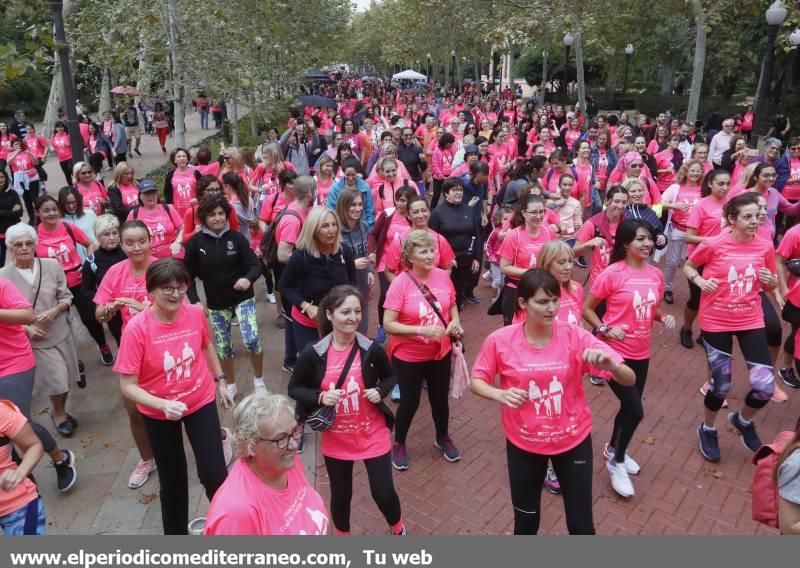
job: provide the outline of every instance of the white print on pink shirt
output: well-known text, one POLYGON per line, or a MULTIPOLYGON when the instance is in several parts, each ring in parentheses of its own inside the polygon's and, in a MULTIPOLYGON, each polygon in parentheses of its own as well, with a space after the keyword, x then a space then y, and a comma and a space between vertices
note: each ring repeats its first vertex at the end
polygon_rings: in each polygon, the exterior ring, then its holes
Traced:
POLYGON ((187 342, 184 342, 184 347, 178 361, 171 355, 169 351, 165 351, 163 356, 164 366, 163 364, 167 382, 183 382, 188 381, 191 377, 191 366, 195 358, 195 354, 187 342))
POLYGON ((64 243, 60 243, 58 250, 48 246, 47 252, 49 258, 53 259, 53 258, 57 259, 62 266, 67 264, 70 260, 70 253, 68 249, 64 243))
POLYGON ((756 277, 756 272, 751 263, 745 270, 743 274, 738 273, 734 265, 731 265, 728 272, 727 282, 730 288, 730 293, 733 294, 735 293, 740 296, 749 294, 752 290, 756 277))
MULTIPOLYGON (((327 516, 321 511, 307 507, 303 507, 309 486, 303 486, 297 493, 292 504, 287 508, 284 519, 284 524, 279 528, 279 533, 286 533, 293 524, 298 514, 303 513, 307 514, 317 528, 316 535, 323 535, 327 533, 328 523, 327 516)), ((308 534, 301 530, 299 534, 308 534)))
MULTIPOLYGON (((571 309, 566 313, 568 314, 567 319, 567 323, 571 325, 578 325, 578 320, 577 318, 571 309)), ((558 320, 558 314, 555 319, 558 320)))
MULTIPOLYGON (((421 327, 430 326, 435 326, 440 325, 440 321, 434 310, 432 309, 427 301, 423 299, 423 300, 419 302, 419 313, 420 325, 421 327)), ((430 341, 427 336, 421 336, 421 338, 426 344, 430 341)), ((436 300, 436 308, 441 312, 441 304, 436 300)))
POLYGON ((564 389, 562 383, 559 381, 557 376, 553 375, 552 379, 546 390, 541 390, 533 379, 529 383, 529 399, 533 404, 537 416, 539 416, 544 406, 545 415, 549 417, 561 415, 561 401, 564 389))
MULTIPOLYGON (((305 510, 317 528, 315 535, 326 535, 328 527, 328 517, 321 511, 306 507, 305 510)), ((298 534, 301 535, 307 535, 304 529, 301 529, 298 534)))
POLYGON ((600 264, 603 266, 608 266, 610 259, 610 251, 608 247, 605 239, 603 239, 600 244, 599 248, 600 260, 600 264))
POLYGON ((181 199, 186 202, 190 201, 192 197, 192 193, 191 184, 187 183, 178 183, 177 192, 181 199))
POLYGON ((156 226, 154 230, 151 231, 151 238, 153 242, 153 245, 159 244, 165 240, 165 236, 166 230, 163 224, 159 222, 156 226))
POLYGON ((641 320, 650 320, 652 316, 652 312, 657 302, 656 297, 652 289, 649 287, 646 299, 642 297, 642 296, 638 290, 634 290, 633 305, 636 319, 641 320))
POLYGON ((132 193, 126 197, 125 200, 125 205, 128 206, 133 206, 137 204, 138 202, 138 193, 132 193))

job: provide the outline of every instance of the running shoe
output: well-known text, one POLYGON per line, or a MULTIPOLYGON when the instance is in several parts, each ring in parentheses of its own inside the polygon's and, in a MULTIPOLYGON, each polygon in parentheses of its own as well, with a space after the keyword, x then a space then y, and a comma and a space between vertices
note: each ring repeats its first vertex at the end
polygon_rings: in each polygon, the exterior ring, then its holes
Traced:
POLYGON ((275 293, 267 293, 266 296, 266 301, 270 304, 276 304, 276 298, 274 294, 275 293))
POLYGON ((772 401, 776 403, 783 403, 788 401, 788 396, 786 392, 778 385, 780 384, 774 383, 774 392, 771 398, 772 401))
POLYGON ((137 147, 134 151, 135 151, 135 152, 138 156, 142 156, 142 154, 137 147))
POLYGON ((63 493, 71 489, 77 480, 77 472, 74 465, 75 461, 75 455, 69 450, 63 449, 64 459, 58 463, 52 462, 56 470, 58 490, 63 493))
MULTIPOLYGON (((699 389, 699 393, 704 397, 705 397, 710 387, 710 383, 709 382, 705 382, 699 389)), ((728 405, 727 400, 723 400, 722 408, 728 408, 728 405)))
MULTIPOLYGON (((626 452, 624 459, 624 464, 627 472, 631 475, 638 475, 641 469, 638 463, 626 452)), ((607 442, 604 446, 604 455, 608 460, 612 460, 615 456, 615 452, 613 446, 612 448, 607 442)))
POLYGON ((693 348, 694 344, 692 338, 692 333, 690 329, 688 330, 683 327, 681 327, 679 331, 680 341, 681 345, 686 348, 689 349, 693 348))
POLYGON ((107 366, 111 366, 114 362, 115 358, 108 344, 105 344, 99 347, 101 361, 103 365, 107 366))
POLYGON ((230 383, 226 385, 229 395, 233 398, 235 398, 238 393, 238 388, 236 384, 234 383, 230 383))
POLYGON ((396 383, 392 390, 390 396, 391 401, 394 402, 399 402, 400 400, 400 392, 399 385, 397 384, 396 383))
POLYGON ((450 462, 460 461, 461 457, 459 450, 454 445, 450 437, 447 436, 435 439, 434 446, 442 451, 443 457, 450 462))
POLYGON ((700 451, 704 458, 713 462, 718 462, 721 456, 718 441, 718 433, 716 429, 710 430, 706 429, 703 423, 701 422, 697 430, 700 451))
POLYGON ((153 459, 145 460, 140 459, 129 477, 128 484, 129 489, 137 489, 143 486, 147 481, 151 473, 157 470, 157 468, 153 459))
POLYGON ((756 432, 755 426, 752 421, 746 425, 741 424, 741 416, 739 411, 728 413, 728 419, 730 423, 741 435, 742 442, 746 448, 755 453, 762 445, 762 443, 756 432))
POLYGON ((82 389, 86 387, 87 383, 85 369, 85 365, 82 360, 78 360, 79 379, 77 382, 77 386, 82 389))
POLYGON ((381 344, 385 343, 386 339, 386 335, 383 326, 379 325, 377 331, 376 335, 375 340, 377 343, 381 344))
POLYGON ((588 267, 588 265, 584 257, 580 256, 575 259, 575 264, 579 267, 584 269, 588 267))
POLYGON ((474 294, 470 296, 468 296, 465 298, 468 303, 473 304, 479 304, 481 300, 476 296, 474 294))
POLYGON ((492 276, 490 271, 487 271, 482 274, 482 278, 487 281, 490 282, 492 281, 492 276))
POLYGON ((796 389, 800 388, 800 380, 795 373, 795 370, 792 368, 781 368, 779 372, 780 377, 784 383, 791 388, 796 389))
POLYGON ((674 304, 674 296, 672 291, 667 289, 664 293, 664 300, 666 303, 671 305, 674 304))
POLYGON ((544 485, 547 490, 551 493, 556 495, 561 493, 560 484, 556 475, 552 467, 549 466, 546 473, 544 481, 544 485))
POLYGON ((235 316, 233 319, 232 317, 231 324, 232 326, 237 327, 239 326, 239 322, 237 318, 235 316))
POLYGON ((616 462, 612 459, 607 461, 607 468, 609 472, 612 488, 621 496, 627 498, 633 497, 635 493, 634 488, 624 463, 620 463, 616 462))
POLYGON ((409 466, 408 465, 408 460, 406 454, 406 448, 405 444, 398 443, 394 443, 392 450, 392 464, 395 469, 400 470, 407 470, 409 466))
POLYGON ((255 379, 254 377, 254 391, 257 392, 268 392, 267 386, 266 385, 263 379, 255 379))
POLYGON ((292 364, 284 364, 282 367, 282 371, 287 372, 285 373, 293 374, 294 370, 294 365, 292 364))
POLYGON ((599 386, 604 386, 606 382, 606 380, 600 377, 594 376, 590 376, 590 381, 592 385, 599 386))
POLYGON ((222 440, 222 446, 225 463, 226 467, 229 466, 233 458, 234 452, 234 438, 230 430, 226 427, 222 427, 221 430, 225 436, 222 440))
POLYGON ((404 525, 400 533, 393 533, 390 528, 388 533, 390 537, 391 536, 407 536, 408 534, 407 527, 404 525))
POLYGON ((286 322, 284 317, 281 313, 274 319, 274 325, 278 328, 283 330, 286 326, 286 322))

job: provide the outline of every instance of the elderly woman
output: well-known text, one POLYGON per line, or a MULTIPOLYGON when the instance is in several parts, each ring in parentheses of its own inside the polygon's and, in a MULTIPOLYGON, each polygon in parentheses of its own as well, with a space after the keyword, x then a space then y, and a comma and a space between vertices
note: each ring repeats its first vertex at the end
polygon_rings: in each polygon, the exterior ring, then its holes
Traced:
POLYGON ((11 281, 14 285, 32 305, 36 318, 35 322, 24 327, 32 346, 37 368, 37 385, 49 396, 51 404, 51 418, 57 431, 65 437, 71 436, 78 424, 77 420, 68 414, 65 409, 70 384, 78 381, 79 375, 77 354, 67 317, 72 301, 72 294, 66 284, 66 275, 57 260, 49 258, 36 258, 35 247, 13 247, 14 243, 29 240, 35 243, 37 239, 35 230, 26 225, 19 224, 9 229, 8 243, 12 248, 13 262, 0 270, 0 276, 11 281))
MULTIPOLYGON (((107 214, 99 217, 95 223, 94 229, 99 245, 92 255, 87 257, 82 266, 82 284, 83 290, 90 298, 94 297, 104 277, 111 267, 123 261, 127 258, 120 241, 120 224, 115 215, 107 214)), ((120 314, 116 314, 107 321, 109 330, 119 346, 121 338, 122 319, 120 314)))
POLYGON ((204 197, 199 206, 198 215, 202 222, 202 229, 188 242, 184 262, 192 278, 199 278, 203 283, 217 354, 227 378, 227 387, 232 397, 237 394, 231 328, 233 317, 237 318, 253 370, 253 380, 255 389, 266 389, 263 379, 263 347, 258 331, 253 283, 261 276, 262 266, 252 249, 248 240, 242 233, 231 230, 227 220, 231 212, 231 206, 222 195, 216 194, 204 197))
POLYGON ((325 535, 328 531, 328 514, 321 497, 306 478, 301 460, 298 455, 298 446, 303 434, 303 426, 296 421, 294 401, 284 395, 259 391, 248 396, 238 404, 234 413, 234 428, 237 441, 237 460, 210 504, 205 526, 205 535, 325 535))
MULTIPOLYGON (((54 312, 46 316, 42 313, 36 315, 30 301, 21 293, 9 279, 0 277, 0 400, 12 401, 30 422, 45 451, 53 461, 56 471, 58 489, 62 492, 69 490, 77 480, 77 473, 74 467, 75 457, 70 451, 59 449, 54 439, 44 427, 32 421, 31 408, 36 360, 24 327, 31 326, 46 328, 46 320, 54 321, 54 312)), ((21 223, 9 228, 7 235, 13 254, 34 259, 36 247, 36 233, 27 225, 21 223)), ((43 272, 31 275, 36 266, 32 261, 27 269, 9 265, 9 271, 19 271, 28 289, 36 284, 34 278, 43 272)), ((59 306, 59 310, 66 309, 59 306)))
POLYGON ((225 377, 209 336, 207 319, 202 307, 184 302, 191 277, 182 262, 175 259, 161 259, 148 266, 145 278, 147 291, 155 302, 130 320, 123 333, 120 355, 114 368, 120 375, 120 384, 123 396, 135 402, 144 419, 145 428, 159 473, 162 522, 165 534, 188 534, 189 494, 187 465, 182 434, 185 429, 194 454, 198 476, 210 501, 224 481, 227 474, 216 402, 217 394, 224 407, 229 408, 234 404, 224 383, 225 377))

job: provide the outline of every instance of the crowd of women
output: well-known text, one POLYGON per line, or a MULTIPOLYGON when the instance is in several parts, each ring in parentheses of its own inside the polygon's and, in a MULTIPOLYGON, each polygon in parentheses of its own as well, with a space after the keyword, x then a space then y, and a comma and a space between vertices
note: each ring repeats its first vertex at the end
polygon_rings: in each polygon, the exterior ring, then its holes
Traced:
MULTIPOLYGON (((77 479, 74 460, 31 415, 33 381, 50 396, 53 428, 67 438, 80 427, 69 411, 69 388, 87 386, 86 370, 77 356, 70 306, 97 345, 103 362, 117 373, 139 459, 128 485, 138 489, 158 470, 164 534, 185 534, 189 526, 189 482, 182 433, 187 435, 210 506, 205 534, 349 534, 354 462, 364 461, 370 492, 392 535, 408 532, 392 473, 413 468, 418 434, 412 426, 425 391, 435 431, 432 444, 449 463, 463 457, 450 433, 450 393, 458 385, 499 404, 516 534, 535 534, 539 529, 542 487, 562 495, 569 533, 592 534, 593 421, 585 389, 607 384, 620 405, 602 452, 612 489, 625 499, 635 495, 632 477, 644 472, 629 451, 648 406, 644 398, 655 326, 673 329, 683 348, 695 349, 694 320, 708 359, 708 375, 698 375, 703 419, 695 427, 700 453, 709 461, 721 461, 716 418, 733 386, 732 345, 736 337, 746 364, 750 391, 726 418, 751 453, 759 449, 758 416, 789 397, 777 382, 798 389, 795 353, 800 316, 800 223, 800 138, 766 140, 764 154, 753 152, 735 119, 726 117, 707 145, 693 125, 660 116, 585 116, 576 109, 518 101, 510 92, 482 97, 471 85, 438 98, 348 77, 330 88, 338 107, 294 110, 283 133, 273 129, 258 149, 222 147, 216 161, 207 147, 193 153, 177 147, 162 190, 122 160, 107 188, 89 164, 79 161, 58 197, 42 195, 29 205, 27 225, 9 173, 0 173, 2 222, 11 261, 0 271, 0 350, 17 355, 0 359, 0 432, 13 442, 19 457, 5 451, 0 479, 0 525, 6 533, 44 532, 44 509, 29 475, 45 450, 57 468, 59 489, 67 492, 77 479), (283 371, 290 374, 287 396, 267 392, 263 343, 275 331, 259 326, 254 285, 262 276, 284 335, 283 371), (485 338, 468 377, 462 371, 464 322, 464 305, 481 303, 476 291, 483 277, 494 291, 485 316, 500 315, 498 329, 485 338), (299 455, 308 428, 317 429, 331 492, 327 505, 305 478, 299 455), (667 314, 681 266, 691 292, 681 319, 667 314), (235 376, 233 328, 238 326, 252 371, 252 382, 235 376), (217 404, 235 408, 232 428, 221 427, 217 404), (116 359, 105 338, 105 324, 118 347, 116 359), (577 268, 588 268, 588 287, 578 281, 577 268), (373 301, 378 322, 368 324, 373 301), (784 342, 781 318, 791 326, 784 342)), ((778 475, 783 532, 800 532, 800 430, 784 454, 778 475)))

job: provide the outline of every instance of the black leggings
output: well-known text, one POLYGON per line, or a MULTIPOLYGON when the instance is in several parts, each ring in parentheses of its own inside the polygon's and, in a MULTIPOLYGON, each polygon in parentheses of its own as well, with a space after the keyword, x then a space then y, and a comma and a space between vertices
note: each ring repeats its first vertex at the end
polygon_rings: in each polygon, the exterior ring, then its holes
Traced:
POLYGON ((73 304, 76 308, 80 318, 90 335, 99 346, 105 345, 106 341, 102 325, 95 319, 95 305, 85 292, 80 284, 69 288, 73 295, 73 304))
POLYGON ((63 161, 59 161, 59 164, 64 175, 66 180, 67 185, 73 185, 72 172, 73 163, 71 158, 63 161))
MULTIPOLYGON (((696 285, 690 280, 688 280, 690 295, 686 305, 687 308, 695 312, 699 310, 701 292, 700 288, 696 285)), ((702 276, 702 268, 697 269, 698 275, 702 276)))
POLYGON ((427 379, 429 401, 437 439, 448 435, 449 409, 448 399, 450 378, 451 359, 449 351, 440 361, 406 362, 393 357, 392 364, 396 374, 401 396, 396 418, 395 442, 405 444, 408 431, 420 403, 423 380, 427 379))
POLYGON ((511 287, 506 283, 501 290, 502 297, 501 300, 501 306, 504 326, 511 325, 517 305, 516 299, 517 297, 517 288, 511 287))
POLYGON ((379 292, 379 297, 377 309, 378 311, 378 320, 379 326, 383 326, 384 308, 384 303, 386 298, 386 294, 390 283, 389 282, 384 272, 378 272, 379 292))
MULTIPOLYGON (((401 508, 399 498, 394 486, 391 462, 391 451, 377 457, 363 460, 367 472, 371 494, 374 500, 390 527, 398 523, 401 518, 401 508)), ((337 459, 325 455, 325 463, 330 481, 330 508, 332 520, 335 528, 341 532, 350 532, 350 519, 353 482, 353 469, 354 461, 337 459)))
POLYGON ((560 454, 552 455, 535 454, 522 450, 506 439, 507 457, 510 485, 511 499, 514 510, 514 535, 534 535, 539 532, 542 487, 549 460, 559 480, 564 504, 567 527, 570 534, 591 535, 595 533, 592 510, 592 483, 593 455, 591 434, 576 447, 560 454))
POLYGON ((433 179, 433 193, 430 205, 431 212, 435 208, 440 198, 441 193, 444 179, 433 179))
POLYGON ((262 263, 262 272, 266 285, 267 293, 271 294, 274 293, 274 284, 273 275, 271 269, 262 263))
POLYGON ((782 312, 782 319, 790 324, 791 330, 784 344, 784 351, 789 354, 794 354, 795 352, 794 344, 797 331, 800 326, 800 309, 789 301, 787 300, 784 305, 782 312))
POLYGON ((118 347, 121 343, 122 321, 121 315, 118 311, 107 323, 109 330, 116 342, 118 347))
POLYGON ((782 340, 782 325, 773 305, 769 300, 765 291, 759 293, 761 300, 761 305, 764 316, 765 324, 765 330, 767 338, 767 342, 770 347, 780 347, 782 340))
POLYGON ((471 261, 467 264, 462 266, 458 266, 452 269, 451 278, 456 294, 456 302, 458 306, 463 306, 466 297, 472 295, 472 291, 474 287, 472 283, 474 276, 471 269, 471 261))
POLYGON ((182 425, 184 427, 195 457, 198 477, 205 490, 209 502, 227 477, 227 470, 223 453, 220 425, 215 402, 212 401, 191 414, 186 415, 177 421, 157 419, 143 416, 145 428, 159 474, 161 511, 164 534, 188 534, 189 497, 187 464, 184 449, 182 425))
POLYGON ((27 190, 23 190, 22 200, 27 213, 30 225, 35 225, 35 217, 34 204, 39 196, 40 190, 40 183, 37 179, 36 181, 30 181, 27 190))
POLYGON ((609 385, 620 402, 620 409, 617 414, 614 421, 611 438, 609 445, 615 449, 615 462, 623 463, 627 449, 636 429, 643 418, 642 397, 647 378, 649 366, 649 359, 635 360, 625 358, 625 364, 633 370, 636 377, 635 385, 625 386, 613 381, 609 381, 609 385))

